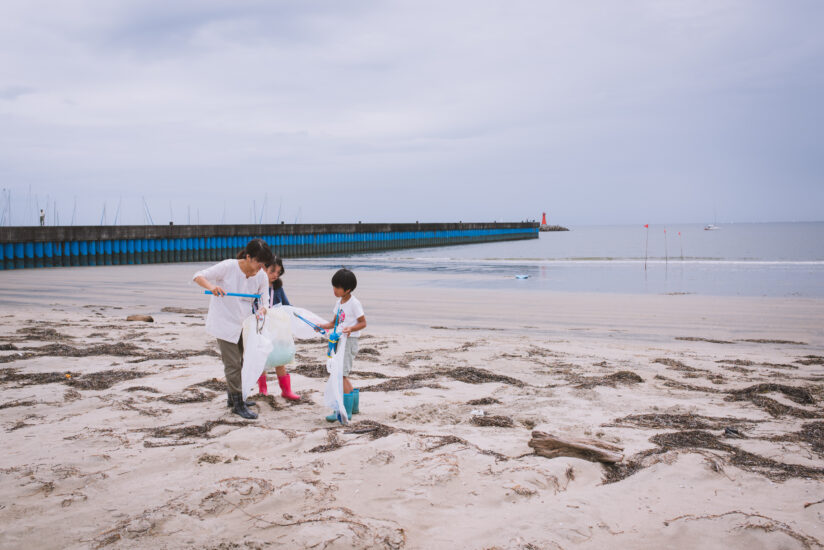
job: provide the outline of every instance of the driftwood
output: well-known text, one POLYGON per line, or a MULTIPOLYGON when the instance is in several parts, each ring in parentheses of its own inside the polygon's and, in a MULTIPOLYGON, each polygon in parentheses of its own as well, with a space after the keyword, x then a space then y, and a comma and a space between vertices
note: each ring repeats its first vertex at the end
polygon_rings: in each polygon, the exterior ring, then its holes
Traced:
POLYGON ((591 461, 610 463, 620 462, 623 458, 622 448, 599 440, 583 438, 562 438, 539 431, 534 431, 528 445, 533 448, 536 454, 549 458, 564 456, 579 458, 591 461))
POLYGON ((154 322, 154 318, 148 315, 129 315, 125 320, 130 321, 154 322))

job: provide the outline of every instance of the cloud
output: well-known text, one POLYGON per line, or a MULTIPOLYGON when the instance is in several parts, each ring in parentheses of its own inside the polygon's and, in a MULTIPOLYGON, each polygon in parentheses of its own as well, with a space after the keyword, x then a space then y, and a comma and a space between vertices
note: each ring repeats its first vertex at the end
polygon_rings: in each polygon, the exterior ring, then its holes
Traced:
POLYGON ((279 196, 306 221, 482 219, 524 219, 552 207, 556 219, 573 223, 706 220, 709 195, 726 203, 732 217, 744 220, 821 217, 803 196, 820 185, 823 165, 817 150, 822 138, 821 109, 816 106, 824 85, 818 63, 824 49, 817 27, 824 9, 818 2, 800 2, 792 9, 767 3, 691 1, 599 3, 458 1, 382 2, 109 2, 90 0, 70 5, 11 1, 0 7, 0 119, 7 130, 0 138, 0 178, 21 190, 30 186, 67 204, 73 196, 123 196, 142 208, 140 197, 221 217, 226 201, 229 220, 246 221, 252 200, 279 196), (736 201, 742 194, 780 184, 794 187, 784 200, 736 201))

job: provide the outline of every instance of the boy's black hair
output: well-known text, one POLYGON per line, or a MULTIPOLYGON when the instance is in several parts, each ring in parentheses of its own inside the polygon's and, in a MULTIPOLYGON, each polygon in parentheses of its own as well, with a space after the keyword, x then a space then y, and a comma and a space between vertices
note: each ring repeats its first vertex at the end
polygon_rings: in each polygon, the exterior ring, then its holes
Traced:
POLYGON ((239 260, 243 259, 247 256, 257 260, 265 265, 269 263, 273 260, 273 255, 270 248, 268 246, 262 239, 253 239, 248 242, 245 248, 238 253, 237 258, 239 260))
POLYGON ((285 272, 285 270, 282 259, 278 254, 274 253, 272 261, 265 265, 267 272, 271 266, 276 265, 280 268, 280 276, 273 284, 274 291, 282 288, 283 284, 281 278, 285 272))
POLYGON ((347 268, 340 268, 333 276, 331 281, 333 286, 349 292, 354 291, 357 285, 357 280, 355 274, 347 268))

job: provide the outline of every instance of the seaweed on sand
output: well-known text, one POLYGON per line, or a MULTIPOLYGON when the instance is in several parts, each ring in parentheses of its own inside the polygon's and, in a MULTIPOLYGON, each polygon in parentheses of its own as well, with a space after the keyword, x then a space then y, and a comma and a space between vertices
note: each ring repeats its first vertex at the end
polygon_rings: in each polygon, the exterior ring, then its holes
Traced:
POLYGON ((753 396, 770 392, 780 392, 793 401, 800 404, 814 404, 815 400, 809 388, 770 383, 764 383, 737 390, 728 390, 733 400, 738 400, 751 399, 753 396))
POLYGON ((427 383, 426 381, 431 380, 437 376, 432 373, 419 373, 404 377, 396 378, 392 378, 384 382, 377 384, 360 388, 360 392, 369 391, 396 391, 412 389, 417 389, 422 387, 441 388, 439 385, 432 382, 427 383))
POLYGON ((424 452, 432 452, 444 446, 455 444, 459 444, 475 450, 481 454, 494 457, 497 462, 503 462, 509 460, 507 456, 492 450, 480 448, 464 439, 453 435, 442 435, 420 434, 421 437, 435 440, 430 444, 425 444, 424 452))
POLYGON ((660 375, 655 375, 655 379, 664 381, 664 386, 671 388, 710 393, 725 393, 724 391, 719 389, 692 385, 673 380, 660 375))
POLYGON ((368 371, 357 371, 350 374, 350 378, 366 379, 373 378, 383 379, 390 378, 386 375, 378 372, 368 371))
POLYGON ((326 365, 320 362, 312 362, 310 363, 302 364, 290 369, 292 373, 312 378, 328 378, 328 373, 326 369, 326 365))
POLYGON ((13 368, 0 369, 0 384, 12 382, 24 385, 29 385, 55 383, 60 383, 65 382, 68 376, 77 376, 77 374, 68 372, 25 373, 19 372, 19 369, 13 368))
POLYGON ((217 394, 210 391, 205 391, 195 388, 188 388, 182 392, 163 396, 159 399, 171 404, 176 404, 197 403, 211 401, 217 394))
POLYGON ((465 383, 474 384, 479 384, 493 382, 498 382, 520 387, 525 386, 524 382, 517 379, 502 375, 495 374, 485 370, 472 367, 458 367, 449 369, 441 369, 434 372, 435 374, 445 376, 465 383))
POLYGON ((638 375, 631 371, 620 371, 603 377, 585 377, 581 379, 581 383, 575 386, 577 389, 590 389, 597 386, 604 385, 614 387, 618 384, 636 384, 645 381, 638 375))
POLYGON ((484 415, 473 415, 471 421, 472 423, 478 426, 485 427, 503 427, 510 428, 515 426, 512 418, 506 416, 484 415))
POLYGON ((800 431, 771 438, 774 441, 782 441, 803 442, 809 444, 813 451, 824 458, 824 422, 820 421, 815 422, 805 423, 800 431))
POLYGON ((308 450, 307 452, 314 453, 328 452, 336 450, 344 445, 343 444, 338 437, 336 430, 332 429, 327 431, 327 437, 328 443, 325 445, 320 445, 308 450))
POLYGON ((742 339, 736 341, 742 342, 753 343, 776 344, 796 345, 803 346, 809 345, 807 343, 803 342, 785 340, 775 339, 742 339))
POLYGON ((40 356, 75 357, 83 357, 107 355, 112 356, 130 356, 141 355, 142 350, 133 344, 124 342, 119 342, 111 344, 97 344, 83 348, 71 346, 66 344, 54 343, 38 347, 30 347, 25 349, 33 352, 40 356))
POLYGON ((729 395, 726 399, 732 401, 748 400, 774 417, 785 415, 794 416, 800 418, 822 418, 822 413, 785 405, 762 394, 770 392, 780 392, 789 399, 800 404, 815 404, 816 400, 809 388, 769 383, 762 383, 742 389, 728 391, 729 395))
POLYGON ((110 370, 86 374, 79 374, 63 380, 67 384, 79 389, 94 390, 100 390, 107 389, 116 384, 123 381, 130 380, 147 376, 154 373, 129 370, 110 370))
POLYGON ((124 381, 147 376, 153 373, 128 370, 109 370, 84 374, 69 372, 21 373, 16 369, 1 369, 0 374, 0 383, 15 382, 24 385, 30 385, 56 383, 63 383, 79 389, 96 390, 108 389, 115 384, 124 381))
POLYGON ((204 314, 208 313, 208 308, 199 308, 191 309, 187 308, 171 307, 163 307, 160 312, 170 313, 187 314, 191 315, 198 314, 204 314))
POLYGON ((35 405, 37 403, 34 401, 25 401, 15 400, 17 401, 12 401, 0 404, 0 409, 15 407, 26 407, 35 405))
POLYGON ((730 341, 712 339, 700 337, 676 337, 675 340, 685 341, 689 341, 698 342, 698 341, 710 343, 723 344, 734 344, 734 342, 730 341))
POLYGON ((151 393, 161 393, 157 389, 147 386, 130 386, 132 387, 125 388, 124 391, 128 392, 143 391, 151 393))
POLYGON ((368 433, 371 439, 373 440, 385 437, 397 431, 397 429, 371 420, 365 420, 350 424, 345 432, 348 434, 364 434, 368 433))
POLYGON ((688 372, 694 372, 700 370, 689 366, 679 361, 673 359, 667 358, 657 358, 652 361, 654 363, 662 364, 666 366, 671 367, 672 370, 676 370, 688 372))
POLYGON ((631 415, 616 419, 612 425, 623 426, 629 425, 643 428, 656 429, 717 430, 729 427, 737 428, 742 426, 761 422, 757 420, 741 419, 729 417, 710 417, 692 414, 643 414, 631 415))
POLYGON ((478 399, 468 401, 466 405, 477 406, 485 406, 495 404, 500 404, 501 402, 497 399, 490 397, 478 399))
POLYGON ((234 426, 241 427, 248 426, 248 424, 243 422, 236 422, 224 420, 216 420, 214 421, 208 421, 201 425, 192 425, 180 427, 176 427, 168 426, 155 428, 150 430, 150 437, 155 438, 172 438, 176 439, 191 438, 205 438, 207 439, 211 437, 210 433, 213 428, 220 425, 234 426))
POLYGON ((83 347, 54 342, 49 344, 19 348, 18 354, 12 354, 0 356, 0 363, 45 356, 68 357, 110 356, 123 357, 137 357, 130 362, 136 363, 151 360, 166 360, 185 359, 190 357, 203 355, 218 356, 217 352, 211 349, 200 350, 166 351, 158 349, 145 350, 131 343, 123 342, 96 344, 83 347))
POLYGON ((791 478, 824 478, 824 468, 817 468, 794 464, 782 463, 741 449, 720 441, 710 432, 702 430, 689 430, 659 434, 649 439, 657 448, 643 451, 623 463, 612 465, 605 465, 604 483, 611 483, 623 480, 646 466, 645 461, 648 457, 672 451, 686 450, 698 452, 709 450, 726 453, 726 461, 730 464, 744 470, 760 474, 774 481, 784 481, 791 478))
POLYGON ((0 363, 7 363, 19 360, 23 360, 38 356, 36 353, 28 352, 19 352, 15 354, 8 354, 0 356, 0 363))
POLYGON ((60 333, 52 328, 40 326, 34 326, 30 327, 26 327, 16 330, 17 334, 24 336, 26 340, 58 340, 71 339, 73 337, 60 333))
POLYGON ((749 399, 753 404, 769 413, 772 417, 779 417, 784 415, 791 416, 798 418, 822 418, 822 413, 794 407, 788 406, 768 397, 756 395, 749 399))
POLYGON ((190 387, 205 387, 205 388, 220 392, 226 391, 228 387, 225 381, 217 378, 213 378, 202 382, 188 386, 190 387))

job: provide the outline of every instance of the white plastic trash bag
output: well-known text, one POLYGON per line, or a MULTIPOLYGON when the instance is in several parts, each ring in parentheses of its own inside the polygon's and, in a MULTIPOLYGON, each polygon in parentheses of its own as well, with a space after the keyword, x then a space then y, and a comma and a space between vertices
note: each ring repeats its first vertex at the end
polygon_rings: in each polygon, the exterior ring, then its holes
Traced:
POLYGON ((287 364, 293 361, 295 353, 295 345, 292 337, 290 317, 289 313, 280 308, 270 308, 263 319, 259 319, 253 314, 244 320, 242 334, 244 351, 241 378, 243 396, 245 400, 266 368, 287 364))
POLYGON ((306 339, 321 337, 321 334, 315 330, 315 326, 323 324, 328 321, 308 310, 292 306, 282 306, 282 309, 290 313, 292 328, 292 333, 295 338, 306 339))
POLYGON ((286 311, 281 308, 275 307, 267 310, 265 332, 270 335, 273 345, 272 350, 267 357, 265 368, 271 368, 288 364, 294 361, 296 350, 292 332, 291 315, 286 311))
POLYGON ((326 385, 324 396, 324 404, 338 414, 341 421, 344 425, 348 424, 348 420, 343 400, 343 362, 344 352, 347 336, 341 334, 335 354, 327 360, 327 370, 330 375, 326 385))

